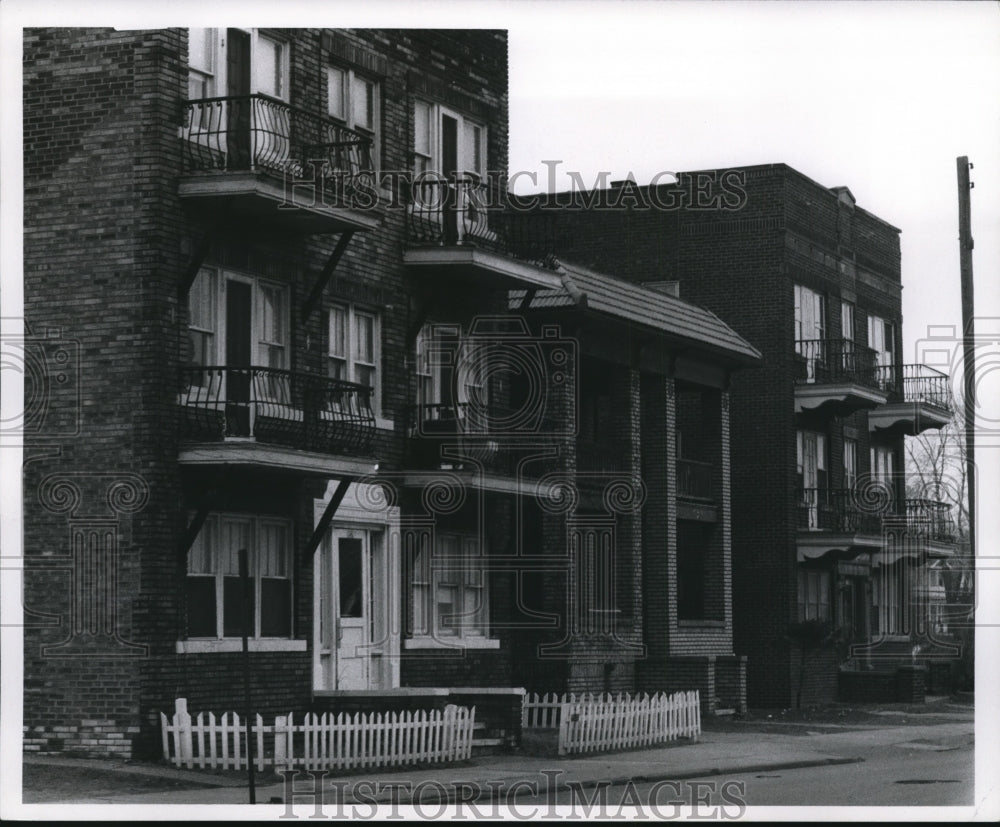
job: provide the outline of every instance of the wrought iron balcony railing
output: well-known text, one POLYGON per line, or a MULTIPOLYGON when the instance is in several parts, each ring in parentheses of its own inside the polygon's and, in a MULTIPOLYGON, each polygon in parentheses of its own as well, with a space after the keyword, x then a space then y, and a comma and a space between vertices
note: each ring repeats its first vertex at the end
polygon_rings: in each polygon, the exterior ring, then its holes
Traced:
POLYGON ((714 499, 713 488, 713 464, 689 459, 678 458, 677 463, 677 484, 678 496, 691 499, 708 500, 714 499))
POLYGON ((553 216, 540 211, 520 212, 507 206, 497 188, 477 177, 459 176, 448 179, 430 176, 416 181, 411 185, 408 227, 408 238, 411 243, 423 245, 471 245, 534 263, 540 266, 551 267, 554 247, 553 216))
POLYGON ((879 534, 885 529, 942 542, 954 542, 957 537, 950 504, 926 499, 905 499, 901 509, 888 486, 874 485, 850 489, 826 489, 816 488, 800 489, 798 529, 858 534, 879 534))
POLYGON ((218 441, 230 438, 251 438, 260 442, 334 454, 363 454, 370 450, 375 428, 371 388, 342 380, 264 367, 213 367, 188 367, 181 371, 179 399, 183 438, 199 441, 218 441))
POLYGON ((885 496, 866 497, 861 491, 850 489, 800 488, 798 526, 800 530, 815 530, 857 534, 881 534, 883 517, 893 512, 892 499, 886 488, 880 490, 885 496))
POLYGON ((925 536, 932 540, 943 542, 955 542, 957 538, 956 524, 953 517, 951 504, 922 498, 907 498, 905 502, 907 532, 919 536, 925 536))
POLYGON ((795 347, 796 353, 800 361, 800 370, 797 378, 800 383, 832 384, 843 383, 854 383, 877 389, 880 388, 877 372, 877 355, 875 351, 846 339, 796 340, 795 347))
POLYGON ((338 195, 346 197, 355 192, 363 176, 374 172, 372 139, 337 122, 261 94, 239 97, 216 97, 185 102, 181 135, 184 172, 264 171, 284 176, 311 178, 315 175, 322 178, 324 198, 328 201, 338 195), (306 167, 307 162, 315 165, 315 171, 306 167))
POLYGON ((409 429, 411 436, 409 451, 411 461, 421 468, 481 467, 486 471, 507 475, 514 474, 514 461, 509 452, 504 450, 502 442, 497 435, 503 433, 490 418, 494 415, 501 416, 498 408, 464 403, 451 404, 429 403, 412 406, 408 411, 409 429))
POLYGON ((878 366, 877 371, 878 384, 889 393, 890 402, 913 402, 931 405, 946 411, 952 411, 952 401, 948 375, 924 365, 910 364, 902 365, 878 366))

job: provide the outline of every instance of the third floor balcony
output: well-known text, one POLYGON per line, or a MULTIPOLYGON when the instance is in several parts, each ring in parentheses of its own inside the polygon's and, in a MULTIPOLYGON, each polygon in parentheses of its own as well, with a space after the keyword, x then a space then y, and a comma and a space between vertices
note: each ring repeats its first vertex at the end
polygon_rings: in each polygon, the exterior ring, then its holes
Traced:
POLYGON ((434 277, 441 284, 487 286, 506 288, 562 288, 562 282, 552 263, 551 223, 545 213, 517 211, 506 204, 506 198, 494 184, 469 176, 434 176, 413 181, 408 212, 407 243, 403 261, 422 277, 434 277))
POLYGON ((245 221, 303 233, 372 230, 379 222, 372 208, 375 193, 372 139, 330 119, 262 94, 192 99, 185 103, 180 131, 182 167, 178 193, 185 201, 203 209, 209 218, 225 210, 245 221))
POLYGON ((888 395, 879 378, 876 352, 847 339, 796 340, 795 347, 796 372, 795 379, 795 412, 818 411, 835 416, 845 416, 858 410, 871 409, 886 403, 888 395))
POLYGON ((907 365, 879 366, 878 371, 879 384, 887 391, 888 401, 868 414, 869 429, 883 431, 896 434, 915 435, 932 428, 941 428, 951 420, 953 413, 949 379, 948 375, 924 365, 911 364, 907 365))

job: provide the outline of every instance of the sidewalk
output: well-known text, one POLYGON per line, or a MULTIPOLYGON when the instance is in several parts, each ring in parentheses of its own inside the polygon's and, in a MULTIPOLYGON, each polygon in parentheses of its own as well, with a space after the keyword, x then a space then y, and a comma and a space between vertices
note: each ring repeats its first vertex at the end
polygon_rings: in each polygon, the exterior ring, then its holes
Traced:
MULTIPOLYGON (((524 794, 542 794, 571 785, 586 788, 600 784, 670 780, 859 762, 865 750, 899 743, 948 744, 968 741, 975 732, 972 721, 897 726, 889 719, 884 727, 846 730, 841 728, 797 733, 706 731, 698 740, 665 747, 586 757, 557 758, 516 755, 484 756, 460 765, 406 770, 371 769, 362 773, 335 776, 332 772, 322 779, 323 801, 331 807, 343 804, 407 803, 417 798, 425 804, 444 799, 470 801, 473 790, 478 792, 480 802, 524 794)), ((162 781, 174 781, 185 787, 121 795, 107 788, 51 803, 155 805, 248 804, 245 775, 217 775, 154 765, 115 765, 106 768, 124 781, 125 774, 152 774, 162 781)), ((284 804, 287 794, 286 785, 270 773, 257 780, 256 801, 262 804, 284 804)), ((77 766, 94 770, 113 763, 29 756, 25 764, 49 766, 54 774, 62 767, 77 766)), ((295 785, 297 809, 313 808, 313 779, 301 771, 295 785)))

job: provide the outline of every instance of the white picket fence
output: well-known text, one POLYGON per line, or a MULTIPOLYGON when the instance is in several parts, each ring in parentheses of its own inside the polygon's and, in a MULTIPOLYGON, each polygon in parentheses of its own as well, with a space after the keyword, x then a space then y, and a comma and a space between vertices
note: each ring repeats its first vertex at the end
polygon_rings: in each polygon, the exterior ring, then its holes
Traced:
POLYGON ((541 727, 558 729, 558 750, 560 755, 621 749, 658 744, 684 737, 697 738, 701 731, 699 691, 695 690, 671 694, 661 693, 633 697, 629 694, 581 695, 532 694, 525 697, 522 713, 522 726, 526 728, 541 727))
MULTIPOLYGON (((471 756, 475 709, 450 705, 443 710, 413 710, 378 713, 304 714, 301 723, 295 723, 293 713, 278 717, 268 726, 257 714, 254 727, 256 769, 343 769, 468 760, 471 756)), ((241 769, 247 766, 245 724, 235 712, 227 712, 217 719, 214 713, 200 713, 193 719, 187 711, 186 699, 176 699, 173 718, 160 713, 164 759, 178 767, 224 769, 241 769)))

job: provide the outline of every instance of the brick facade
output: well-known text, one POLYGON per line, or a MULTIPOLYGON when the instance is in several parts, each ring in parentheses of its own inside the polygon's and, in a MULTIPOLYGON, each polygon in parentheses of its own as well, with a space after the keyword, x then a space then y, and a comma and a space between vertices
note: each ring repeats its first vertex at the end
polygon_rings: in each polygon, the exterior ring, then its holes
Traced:
MULTIPOLYGON (((184 696, 192 712, 240 708, 242 659, 226 613, 233 572, 223 549, 267 525, 287 527, 288 549, 273 539, 276 565, 259 552, 258 579, 288 582, 290 631, 269 637, 261 632, 251 653, 254 708, 263 715, 360 702, 357 695, 316 691, 321 663, 317 610, 333 540, 309 544, 338 482, 352 481, 332 531, 368 530, 371 602, 384 616, 380 704, 422 704, 420 689, 446 687, 474 698, 476 687, 522 687, 543 691, 620 690, 704 687, 706 709, 721 695, 737 704, 745 691, 739 667, 715 688, 714 659, 733 659, 730 565, 729 392, 712 379, 695 396, 705 436, 700 459, 712 466, 710 566, 706 579, 705 622, 678 621, 672 583, 677 565, 676 382, 663 364, 647 365, 619 341, 607 344, 601 318, 531 312, 530 338, 544 335, 537 323, 554 322, 580 346, 559 385, 547 389, 546 417, 564 422, 578 416, 577 384, 599 358, 610 366, 612 400, 600 436, 615 447, 614 462, 591 477, 581 472, 575 431, 546 436, 530 478, 561 472, 579 503, 561 511, 555 499, 513 489, 516 473, 479 483, 460 462, 430 470, 442 480, 459 477, 465 505, 451 506, 414 482, 412 407, 418 392, 416 334, 423 322, 456 323, 466 332, 477 316, 508 311, 507 293, 529 265, 501 264, 515 274, 499 282, 407 267, 408 213, 404 187, 359 217, 295 211, 276 210, 256 177, 252 195, 184 190, 185 186, 229 187, 237 175, 258 175, 231 162, 239 148, 239 96, 215 90, 232 107, 212 125, 188 100, 189 32, 184 30, 49 29, 24 32, 25 242, 24 280, 27 334, 51 363, 53 381, 44 384, 44 422, 25 444, 25 749, 83 755, 154 756, 159 748, 159 715, 184 696), (231 395, 213 407, 196 395, 191 369, 208 371, 189 335, 203 309, 188 303, 195 277, 220 283, 218 317, 237 330, 239 294, 247 293, 254 348, 282 347, 283 369, 302 382, 326 382, 332 353, 330 309, 354 305, 379 317, 372 446, 332 457, 300 445, 282 452, 266 445, 264 426, 306 429, 307 410, 287 403, 283 416, 255 401, 253 441, 238 418, 251 407, 237 389, 250 363, 234 355, 240 334, 213 327, 231 395), (470 533, 486 540, 489 647, 412 646, 418 594, 412 543, 430 524, 438 534, 470 533), (195 542, 202 542, 226 631, 218 639, 194 633, 206 608, 191 596, 195 542), (598 523, 613 536, 608 573, 571 544, 598 523), (230 130, 227 165, 191 171, 189 157, 211 145, 211 129, 230 130), (196 402, 202 427, 231 429, 216 443, 196 442, 185 429, 196 402), (267 311, 284 320, 288 335, 260 333, 267 311), (663 674, 644 666, 644 646, 653 662, 694 663, 663 674), (288 312, 269 311, 262 284, 273 285, 288 312), (387 501, 376 507, 361 500, 384 491, 387 501)), ((322 119, 328 111, 327 65, 377 83, 376 166, 385 172, 412 169, 417 100, 430 101, 486 128, 485 169, 504 171, 507 165, 507 42, 503 31, 305 30, 256 31, 288 53, 288 117, 322 119)), ((235 68, 242 33, 228 29, 222 38, 235 68)), ((314 192, 304 172, 291 193, 304 204, 314 192)), ((490 389, 491 400, 511 397, 502 377, 490 389)), ((276 146, 297 136, 274 128, 266 137, 276 146)), ((494 704, 501 719, 516 718, 506 697, 494 704)), ((427 608, 446 618, 442 590, 427 608)), ((272 406, 283 391, 268 385, 272 406)))
MULTIPOLYGON (((747 658, 749 702, 758 706, 788 706, 796 701, 801 653, 789 637, 789 626, 798 620, 797 546, 799 541, 796 429, 814 430, 826 436, 828 487, 845 489, 844 438, 856 440, 858 479, 870 478, 869 448, 889 449, 895 458, 895 498, 902 501, 903 435, 898 431, 870 431, 866 410, 832 414, 829 409, 796 414, 795 388, 799 367, 795 364, 794 285, 803 285, 824 295, 824 328, 830 338, 841 334, 841 300, 854 305, 854 341, 859 348, 869 347, 867 318, 874 315, 891 323, 896 361, 902 354, 901 284, 899 230, 857 206, 847 188, 828 189, 783 164, 679 174, 678 183, 650 189, 625 182, 606 191, 556 194, 540 205, 554 223, 559 254, 588 267, 608 270, 638 283, 677 282, 680 296, 713 311, 763 353, 761 369, 734 373, 730 386, 730 421, 734 650, 747 658), (583 209, 595 201, 605 208, 583 209)), ((832 650, 808 657, 802 702, 822 702, 836 698, 838 658, 832 650)), ((841 598, 834 553, 819 564, 832 573, 831 607, 841 598)), ((674 571, 668 571, 659 590, 672 603, 674 571)), ((877 550, 846 545, 842 556, 852 559, 877 550)), ((846 623, 835 606, 830 619, 839 625, 846 623)), ((680 408, 678 423, 697 416, 680 408)), ((880 558, 873 553, 873 577, 880 558)), ((647 603, 656 600, 647 587, 647 603)))

